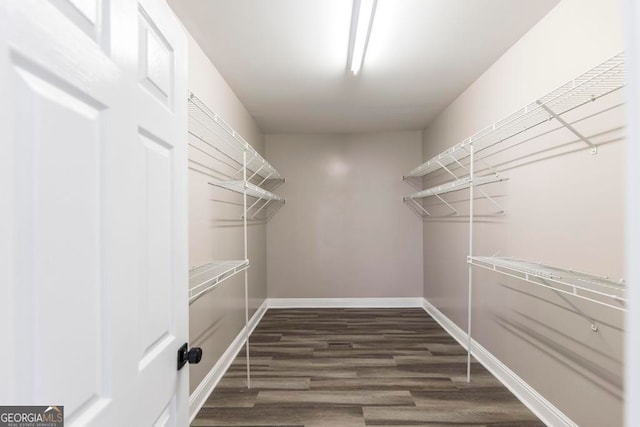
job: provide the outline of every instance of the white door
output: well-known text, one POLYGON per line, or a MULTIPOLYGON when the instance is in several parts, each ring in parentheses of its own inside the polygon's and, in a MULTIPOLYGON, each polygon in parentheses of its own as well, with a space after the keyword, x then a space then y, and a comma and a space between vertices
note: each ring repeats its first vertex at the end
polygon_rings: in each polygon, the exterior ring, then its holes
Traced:
POLYGON ((177 350, 187 339, 187 312, 186 69, 186 39, 179 24, 163 0, 4 0, 0 2, 0 337, 0 405, 64 405, 66 426, 185 426, 188 422, 188 369, 177 370, 177 350))

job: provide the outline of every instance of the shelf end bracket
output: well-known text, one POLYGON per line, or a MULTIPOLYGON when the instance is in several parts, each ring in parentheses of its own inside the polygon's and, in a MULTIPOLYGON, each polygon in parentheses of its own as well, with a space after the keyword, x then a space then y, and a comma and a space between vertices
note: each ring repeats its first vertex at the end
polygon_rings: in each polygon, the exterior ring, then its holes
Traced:
POLYGON ((567 122, 546 105, 539 101, 537 101, 538 106, 539 105, 548 113, 566 128, 572 133, 585 143, 591 148, 591 154, 593 155, 598 153, 598 149, 596 145, 592 143, 589 139, 580 133, 577 129, 567 122))

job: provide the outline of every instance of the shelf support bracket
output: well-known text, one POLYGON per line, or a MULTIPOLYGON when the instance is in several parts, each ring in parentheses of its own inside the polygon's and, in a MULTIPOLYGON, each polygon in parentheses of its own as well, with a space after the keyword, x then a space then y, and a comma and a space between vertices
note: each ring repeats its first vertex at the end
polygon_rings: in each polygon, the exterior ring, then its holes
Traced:
POLYGON ((494 198, 486 194, 483 190, 478 187, 475 188, 475 189, 482 194, 483 198, 484 197, 490 202, 497 207, 500 213, 504 213, 505 211, 503 207, 497 202, 494 199, 494 198))
POLYGON ((252 155, 251 159, 247 160, 246 157, 246 150, 243 150, 243 155, 245 159, 241 168, 234 174, 234 178, 241 174, 246 178, 246 174, 244 174, 244 170, 247 169, 248 171, 248 166, 249 162, 256 158, 257 153, 252 155))
POLYGON ((453 211, 455 215, 459 215, 459 211, 454 208, 451 204, 446 201, 441 197, 437 194, 434 194, 435 198, 436 197, 453 211))
POLYGON ((419 203, 414 200, 416 199, 408 199, 411 201, 422 211, 428 216, 431 216, 431 214, 425 209, 419 203))
MULTIPOLYGON (((451 159, 460 166, 460 167, 468 172, 470 170, 465 166, 457 159, 452 155, 450 154, 448 154, 451 159)), ((464 147, 463 149, 466 151, 466 150, 464 147)))
POLYGON ((259 173, 265 166, 264 162, 251 176, 252 177, 249 177, 248 181, 251 181, 255 176, 259 174, 259 173))
MULTIPOLYGON (((477 158, 477 156, 475 161, 484 164, 487 168, 488 169, 497 176, 499 176, 499 172, 493 168, 494 167, 483 159, 485 158, 477 158)), ((461 164, 459 161, 454 159, 458 164, 466 170, 468 171, 469 169, 461 164)), ((466 151, 469 152, 465 147, 462 148, 466 151)))
POLYGON ((445 170, 450 174, 451 174, 456 180, 461 179, 455 174, 441 162, 439 161, 441 160, 436 160, 437 163, 445 170))
POLYGON ((244 165, 243 165, 237 170, 236 171, 232 177, 234 179, 243 174, 246 166, 244 165))
POLYGON ((271 172, 257 185, 261 187, 263 183, 265 183, 271 176, 275 172, 271 172))
POLYGON ((417 179, 422 177, 415 177, 403 176, 403 181, 407 183, 413 187, 419 190, 420 190, 424 189, 419 185, 413 181, 413 179, 417 179))
POLYGON ((266 199, 266 202, 255 212, 254 213, 251 217, 253 219, 255 219, 255 216, 272 201, 268 199, 266 199))
MULTIPOLYGON (((491 197, 484 192, 483 190, 478 187, 475 188, 482 194, 483 198, 484 197, 497 207, 500 213, 504 213, 505 211, 503 207, 499 204, 491 197)), ((482 162, 498 177, 499 173, 493 169, 493 167, 481 159, 476 160, 482 162)), ((471 172, 469 168, 466 167, 454 158, 454 159, 461 167, 469 172, 471 172)), ((463 147, 463 149, 471 154, 471 151, 463 147)))
MULTIPOLYGON (((593 332, 599 332, 599 327, 595 320, 590 316, 573 303, 560 292, 554 289, 555 294, 562 299, 576 311, 580 315, 586 320, 590 323, 590 327, 593 332)), ((543 279, 540 280, 547 285, 549 289, 553 289, 553 287, 547 283, 547 281, 543 279)), ((574 286, 572 294, 578 296, 577 290, 574 286)))
POLYGON ((547 106, 537 100, 537 104, 539 105, 548 113, 572 133, 585 143, 591 148, 591 154, 597 154, 598 150, 597 146, 590 141, 590 140, 580 133, 577 129, 567 122, 547 106))
POLYGON ((272 212, 265 217, 265 223, 269 221, 282 207, 285 204, 283 203, 279 203, 272 211, 272 212))
POLYGON ((259 203, 262 199, 263 198, 259 198, 246 210, 245 214, 246 214, 252 210, 250 209, 253 209, 257 203, 259 203))

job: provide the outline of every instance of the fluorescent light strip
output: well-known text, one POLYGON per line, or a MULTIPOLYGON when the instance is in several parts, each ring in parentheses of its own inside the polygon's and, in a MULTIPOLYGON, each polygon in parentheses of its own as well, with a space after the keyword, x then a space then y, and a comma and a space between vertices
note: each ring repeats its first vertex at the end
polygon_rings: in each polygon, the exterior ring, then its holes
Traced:
MULTIPOLYGON (((370 32, 376 0, 353 0, 358 2, 357 19, 355 26, 355 34, 353 37, 353 46, 351 51, 350 66, 351 71, 355 76, 359 72, 362 66, 370 32)), ((354 14, 356 11, 354 7, 354 14)))

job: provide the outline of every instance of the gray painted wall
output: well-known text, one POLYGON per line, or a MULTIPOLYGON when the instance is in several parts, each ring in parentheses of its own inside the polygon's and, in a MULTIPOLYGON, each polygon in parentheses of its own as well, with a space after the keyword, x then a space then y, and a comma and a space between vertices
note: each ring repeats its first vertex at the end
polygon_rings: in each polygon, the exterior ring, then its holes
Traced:
POLYGON ((268 296, 275 298, 395 297, 422 297, 422 226, 410 210, 401 203, 401 197, 411 189, 399 179, 421 156, 420 131, 346 135, 266 135, 266 155, 288 179, 278 192, 287 198, 287 204, 267 225, 267 262, 268 296))
MULTIPOLYGON (((575 126, 588 135, 601 134, 594 139, 605 143, 594 157, 568 132, 556 132, 538 138, 490 158, 510 181, 483 187, 506 206, 506 215, 481 217, 476 223, 474 254, 482 255, 502 254, 608 275, 617 280, 623 273, 624 144, 619 127, 624 124, 624 107, 602 111, 623 101, 620 93, 597 102, 572 116, 571 121, 590 113, 598 115, 575 126), (543 151, 557 144, 567 144, 563 149, 543 151)), ((476 268, 475 273, 472 323, 474 338, 581 426, 623 425, 623 317, 621 313, 569 297, 563 298, 553 292, 476 268), (592 317, 601 329, 593 332, 585 315, 592 317)), ((423 131, 423 159, 426 160, 623 50, 623 30, 618 1, 564 0, 474 83, 432 123, 423 131)), ((465 331, 467 322, 467 284, 468 218, 441 218, 424 221, 424 296, 465 331)), ((466 214, 468 193, 456 195, 462 211, 466 214)), ((492 212, 491 206, 479 200, 475 206, 480 213, 492 212)), ((444 180, 443 176, 429 179, 428 185, 444 180)))

